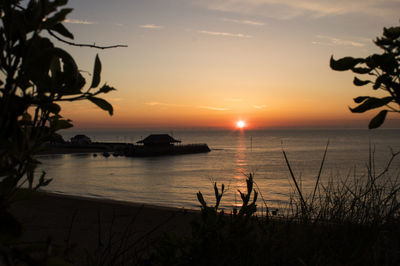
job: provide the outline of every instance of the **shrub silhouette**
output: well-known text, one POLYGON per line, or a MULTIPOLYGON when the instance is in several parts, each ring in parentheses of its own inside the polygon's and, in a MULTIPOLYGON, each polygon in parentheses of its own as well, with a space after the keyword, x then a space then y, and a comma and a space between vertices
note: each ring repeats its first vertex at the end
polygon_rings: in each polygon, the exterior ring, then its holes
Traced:
POLYGON ((72 127, 71 121, 62 117, 59 102, 68 101, 89 100, 102 109, 113 115, 112 105, 98 96, 115 90, 106 84, 100 86, 101 63, 99 57, 95 58, 91 84, 88 88, 84 88, 86 82, 81 74, 73 57, 66 51, 56 46, 51 39, 43 36, 45 32, 59 40, 68 39, 73 39, 73 35, 62 23, 73 9, 63 7, 68 0, 32 0, 28 1, 4 0, 0 2, 0 72, 0 138, 0 238, 1 242, 20 235, 21 227, 9 212, 9 207, 14 198, 17 191, 23 184, 28 183, 30 188, 35 189, 48 185, 52 179, 46 179, 43 171, 35 185, 34 178, 35 169, 40 162, 34 158, 35 154, 42 149, 44 143, 52 138, 58 130, 72 127))
POLYGON ((373 54, 365 58, 360 58, 346 57, 336 60, 332 56, 330 60, 330 66, 333 70, 340 71, 345 71, 350 70, 354 73, 362 75, 368 75, 368 79, 361 79, 356 76, 353 81, 354 85, 359 86, 364 86, 371 83, 374 90, 382 90, 386 92, 388 96, 380 98, 369 96, 360 96, 354 99, 354 103, 360 104, 354 108, 350 108, 351 112, 356 113, 362 113, 376 108, 385 107, 385 109, 380 111, 369 123, 369 128, 371 129, 380 127, 384 122, 388 112, 400 112, 400 27, 391 27, 389 28, 384 28, 382 37, 376 39, 374 43, 383 50, 383 54, 373 54), (394 104, 394 106, 389 104, 394 104))

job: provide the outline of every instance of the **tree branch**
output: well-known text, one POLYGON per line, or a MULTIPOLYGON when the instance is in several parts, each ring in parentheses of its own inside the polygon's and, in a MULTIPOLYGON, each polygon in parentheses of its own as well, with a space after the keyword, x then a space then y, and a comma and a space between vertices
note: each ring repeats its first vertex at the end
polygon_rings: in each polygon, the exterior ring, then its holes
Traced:
POLYGON ((55 38, 59 41, 72 46, 85 47, 100 49, 104 50, 102 49, 121 48, 129 47, 126 45, 120 45, 102 46, 98 46, 94 44, 80 44, 68 41, 61 38, 56 35, 53 31, 49 30, 47 30, 49 34, 55 38))

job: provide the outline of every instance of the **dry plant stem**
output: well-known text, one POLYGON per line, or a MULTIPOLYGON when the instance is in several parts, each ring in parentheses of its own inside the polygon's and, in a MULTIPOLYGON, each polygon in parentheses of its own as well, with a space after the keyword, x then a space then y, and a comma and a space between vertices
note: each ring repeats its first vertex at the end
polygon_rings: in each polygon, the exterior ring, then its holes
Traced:
POLYGON ((63 39, 59 37, 53 32, 51 30, 47 30, 49 34, 59 41, 72 46, 82 47, 86 47, 100 49, 104 50, 105 49, 120 48, 124 48, 128 47, 127 45, 123 45, 117 44, 119 45, 103 46, 99 46, 95 44, 81 44, 68 41, 63 39))
POLYGON ((322 171, 326 157, 327 152, 329 144, 329 140, 328 140, 324 153, 323 157, 318 174, 316 182, 314 189, 314 190, 311 202, 311 207, 313 204, 315 196, 319 183, 321 176, 322 171))
MULTIPOLYGON (((143 209, 145 205, 141 205, 139 209, 132 218, 129 223, 125 228, 122 238, 119 242, 119 246, 117 250, 123 250, 123 248, 126 244, 129 238, 133 233, 132 232, 132 228, 137 218, 143 209)), ((118 259, 119 255, 119 254, 117 251, 111 258, 110 262, 112 266, 118 259)))
POLYGON ((69 228, 67 237, 65 241, 66 242, 66 246, 67 246, 65 250, 64 255, 67 255, 68 250, 69 251, 71 244, 70 242, 71 238, 73 225, 78 212, 78 208, 77 210, 76 208, 72 216, 71 221, 69 228))
POLYGON ((142 236, 133 243, 126 248, 120 252, 119 252, 117 257, 123 256, 124 255, 130 250, 134 247, 144 239, 148 237, 153 233, 158 230, 161 226, 169 222, 176 214, 174 213, 172 213, 167 219, 156 226, 151 230, 144 235, 142 236))
POLYGON ((113 233, 113 229, 116 215, 115 214, 115 209, 113 209, 113 212, 110 226, 108 238, 108 242, 107 245, 104 250, 104 253, 107 257, 107 254, 110 254, 111 256, 111 249, 113 245, 112 246, 113 233))
MULTIPOLYGON (((253 180, 253 182, 256 186, 260 195, 262 200, 263 200, 264 205, 266 209, 266 217, 268 220, 269 216, 269 208, 266 201, 263 196, 261 191, 257 183, 253 180)), ((254 177, 254 172, 253 175, 254 177)))
POLYGON ((282 150, 284 157, 290 173, 292 179, 296 187, 296 189, 300 197, 301 203, 301 207, 303 211, 306 211, 306 203, 303 196, 302 192, 299 186, 292 170, 289 162, 285 151, 283 150, 282 150))

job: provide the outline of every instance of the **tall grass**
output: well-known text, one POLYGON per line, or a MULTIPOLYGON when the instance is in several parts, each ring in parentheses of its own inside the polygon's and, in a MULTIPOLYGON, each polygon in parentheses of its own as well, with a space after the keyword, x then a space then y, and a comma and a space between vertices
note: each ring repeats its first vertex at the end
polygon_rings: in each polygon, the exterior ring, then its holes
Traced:
POLYGON ((400 186, 399 174, 388 173, 394 160, 399 153, 391 151, 391 156, 386 165, 380 170, 376 168, 375 161, 375 154, 370 145, 369 154, 369 158, 364 175, 358 176, 355 171, 352 176, 331 178, 326 182, 321 182, 321 174, 324 164, 328 147, 328 143, 325 150, 318 174, 315 179, 315 185, 312 194, 307 195, 302 191, 298 185, 298 178, 294 175, 289 161, 285 152, 283 154, 290 173, 291 179, 295 185, 295 195, 290 203, 290 216, 305 221, 314 222, 325 222, 341 224, 380 225, 395 223, 399 223, 400 213, 400 204, 399 200, 400 186))
POLYGON ((400 207, 399 200, 400 182, 398 174, 394 175, 389 171, 395 158, 400 152, 392 152, 387 164, 380 170, 375 166, 375 152, 370 148, 365 175, 359 176, 355 173, 344 177, 332 177, 327 180, 321 179, 329 144, 327 143, 325 150, 311 190, 307 191, 302 188, 299 178, 295 176, 287 154, 283 150, 283 156, 289 171, 290 179, 293 184, 294 192, 290 198, 287 214, 278 216, 270 210, 260 192, 256 192, 252 173, 247 176, 247 192, 240 192, 242 205, 239 212, 234 210, 228 216, 218 209, 224 193, 224 185, 220 191, 214 183, 216 205, 209 207, 199 191, 198 198, 201 205, 202 219, 195 221, 192 226, 192 236, 179 238, 177 242, 164 239, 159 246, 160 252, 154 257, 157 265, 400 265, 400 207), (266 210, 265 215, 256 216, 257 198, 260 193, 266 210), (253 200, 249 201, 252 194, 253 200))

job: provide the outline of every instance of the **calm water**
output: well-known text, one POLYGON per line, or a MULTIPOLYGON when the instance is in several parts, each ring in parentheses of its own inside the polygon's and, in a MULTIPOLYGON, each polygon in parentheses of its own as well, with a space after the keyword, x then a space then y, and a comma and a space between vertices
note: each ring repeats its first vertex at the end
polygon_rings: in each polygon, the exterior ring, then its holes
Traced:
MULTIPOLYGON (((168 156, 149 158, 105 157, 101 156, 94 157, 90 154, 77 154, 40 156, 43 170, 47 171, 47 177, 55 178, 46 189, 55 192, 76 195, 112 199, 165 206, 182 207, 196 209, 199 205, 196 198, 196 193, 201 190, 209 202, 213 204, 213 182, 224 183, 228 189, 221 205, 228 210, 240 201, 237 190, 245 190, 245 174, 255 173, 255 180, 264 198, 271 205, 281 207, 287 200, 291 189, 290 176, 282 154, 282 147, 286 151, 295 175, 301 178, 304 189, 312 186, 319 169, 326 143, 330 141, 326 162, 322 175, 322 181, 332 177, 345 176, 350 173, 360 175, 365 174, 365 166, 368 160, 369 142, 375 146, 375 162, 378 168, 384 165, 390 157, 390 147, 395 151, 400 150, 399 130, 272 130, 239 132, 225 131, 177 131, 172 133, 174 137, 186 143, 207 143, 212 150, 211 153, 174 156, 168 156)), ((124 131, 94 132, 83 132, 95 141, 134 142, 151 133, 161 133, 154 131, 124 131)), ((393 162, 393 174, 397 174, 400 164, 400 159, 393 162)), ((66 131, 63 135, 67 139, 80 132, 66 131)))

